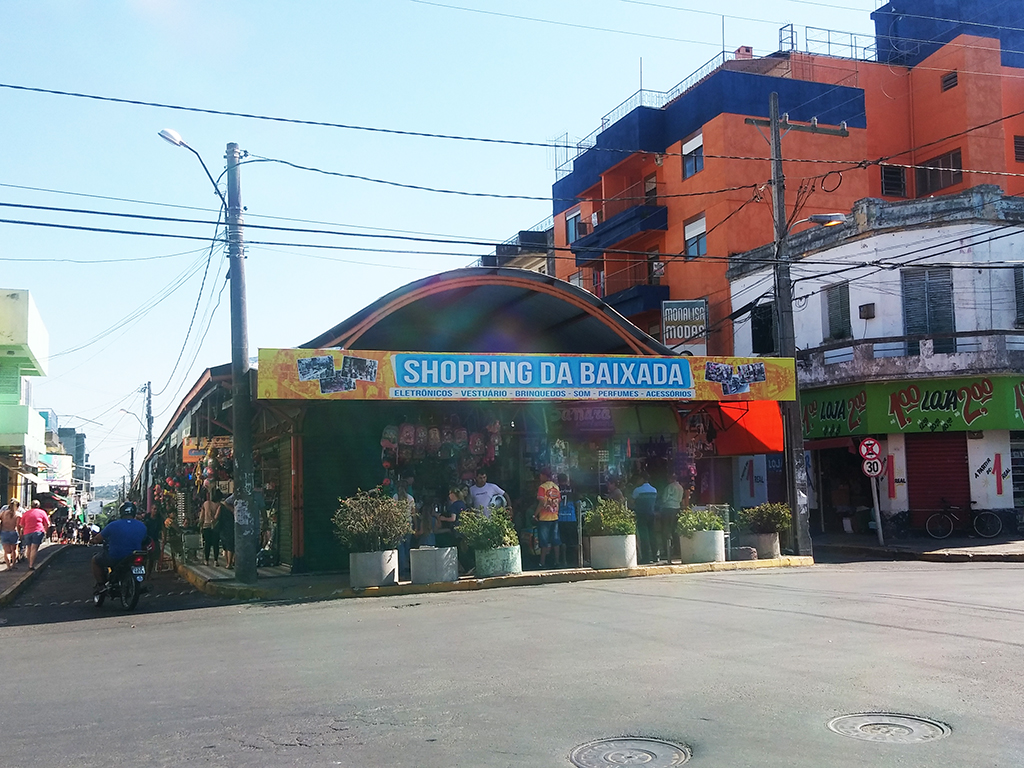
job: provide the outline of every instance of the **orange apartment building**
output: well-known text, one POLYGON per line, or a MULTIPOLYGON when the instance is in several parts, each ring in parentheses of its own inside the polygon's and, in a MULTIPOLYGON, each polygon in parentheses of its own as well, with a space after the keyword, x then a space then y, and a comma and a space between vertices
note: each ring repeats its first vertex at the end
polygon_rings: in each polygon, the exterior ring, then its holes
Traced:
POLYGON ((793 122, 848 127, 848 137, 791 131, 782 141, 788 217, 792 225, 815 213, 846 212, 861 198, 901 199, 959 192, 981 183, 998 184, 1010 195, 1024 194, 1024 4, 997 8, 984 0, 895 0, 872 14, 876 27, 875 52, 847 58, 785 50, 756 59, 748 47, 720 57, 666 94, 641 91, 606 117, 593 139, 583 141, 568 173, 553 184, 554 274, 596 294, 644 330, 661 340, 661 303, 670 299, 708 299, 707 355, 732 355, 731 303, 726 273, 729 256, 773 241, 768 133, 744 120, 767 117, 771 92, 779 93, 780 109, 793 122))

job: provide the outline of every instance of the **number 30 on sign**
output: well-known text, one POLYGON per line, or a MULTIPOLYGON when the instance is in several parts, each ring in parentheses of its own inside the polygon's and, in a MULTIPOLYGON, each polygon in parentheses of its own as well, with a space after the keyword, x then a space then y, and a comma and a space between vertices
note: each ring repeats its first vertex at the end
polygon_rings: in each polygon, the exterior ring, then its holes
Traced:
POLYGON ((883 462, 879 458, 864 459, 862 466, 863 473, 868 477, 877 477, 882 474, 884 466, 883 462))

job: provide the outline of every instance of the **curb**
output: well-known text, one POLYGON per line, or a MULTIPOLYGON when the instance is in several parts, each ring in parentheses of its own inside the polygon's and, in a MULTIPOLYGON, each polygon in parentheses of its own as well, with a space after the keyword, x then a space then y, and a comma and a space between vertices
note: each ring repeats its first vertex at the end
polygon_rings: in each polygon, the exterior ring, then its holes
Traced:
POLYGON ((4 607, 13 601, 45 568, 51 560, 70 546, 66 544, 58 544, 41 551, 47 554, 37 561, 36 570, 27 570, 15 583, 0 594, 0 607, 4 607))
POLYGON ((1024 562, 1024 553, 977 553, 966 551, 943 551, 939 550, 920 552, 906 549, 870 547, 857 545, 837 545, 815 544, 814 549, 821 553, 858 555, 886 559, 949 563, 974 562, 1006 562, 1015 563, 1024 562))
MULTIPOLYGON (((480 579, 461 579, 456 582, 438 582, 426 584, 406 584, 358 589, 347 588, 335 590, 318 597, 318 599, 338 599, 397 596, 470 591, 519 586, 532 586, 545 584, 683 574, 790 567, 805 567, 814 565, 814 558, 807 556, 786 556, 774 559, 674 565, 646 566, 628 569, 599 570, 585 569, 527 573, 480 579)), ((215 583, 201 577, 182 564, 178 568, 178 573, 201 592, 213 596, 243 600, 265 600, 274 598, 274 590, 249 586, 215 583)))

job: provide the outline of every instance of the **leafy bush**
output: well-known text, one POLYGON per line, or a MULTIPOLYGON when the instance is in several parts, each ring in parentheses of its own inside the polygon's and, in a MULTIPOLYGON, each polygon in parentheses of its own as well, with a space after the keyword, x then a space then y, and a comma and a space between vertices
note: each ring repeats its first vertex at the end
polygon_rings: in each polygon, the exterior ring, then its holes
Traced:
POLYGON ((584 514, 583 521, 583 532, 585 536, 632 535, 636 533, 636 523, 635 514, 623 503, 599 498, 594 509, 584 514))
POLYGON ((339 499, 339 506, 332 519, 335 535, 351 552, 377 552, 395 549, 405 536, 413 532, 408 504, 384 493, 380 488, 369 491, 360 491, 352 497, 339 499))
POLYGON ((753 533, 777 533, 788 529, 791 524, 791 510, 786 504, 778 503, 765 503, 754 507, 740 510, 739 515, 740 522, 753 533))
POLYGON ((709 510, 696 510, 686 509, 681 512, 677 519, 677 534, 691 539, 695 531, 703 531, 724 530, 724 520, 717 514, 709 510))
POLYGON ((514 546, 519 545, 519 539, 512 521, 505 511, 497 509, 493 509, 490 516, 484 516, 479 510, 467 509, 460 514, 456 530, 464 539, 468 547, 474 550, 483 550, 514 546))

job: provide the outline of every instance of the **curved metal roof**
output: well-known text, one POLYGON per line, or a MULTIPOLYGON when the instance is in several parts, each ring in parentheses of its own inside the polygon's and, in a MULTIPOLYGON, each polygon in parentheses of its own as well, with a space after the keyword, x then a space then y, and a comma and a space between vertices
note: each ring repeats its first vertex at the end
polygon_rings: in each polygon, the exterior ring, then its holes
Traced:
POLYGON ((371 304, 338 325, 301 346, 305 348, 329 348, 392 350, 424 352, 501 352, 514 353, 672 355, 676 353, 644 333, 599 298, 564 281, 531 271, 512 268, 467 268, 442 273, 405 285, 371 304))

